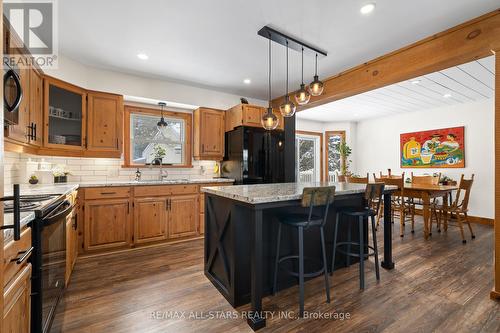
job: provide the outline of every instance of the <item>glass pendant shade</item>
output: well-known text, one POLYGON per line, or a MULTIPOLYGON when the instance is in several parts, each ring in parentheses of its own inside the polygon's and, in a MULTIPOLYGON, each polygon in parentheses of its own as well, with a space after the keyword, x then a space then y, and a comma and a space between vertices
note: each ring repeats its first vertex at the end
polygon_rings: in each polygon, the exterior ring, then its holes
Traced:
POLYGON ((273 114, 272 109, 273 108, 268 108, 267 112, 262 116, 261 121, 262 126, 267 130, 272 130, 276 129, 279 123, 279 121, 277 117, 273 114))
POLYGON ((161 108, 161 116, 160 121, 157 122, 157 127, 161 134, 165 135, 165 131, 168 126, 168 124, 165 120, 163 116, 163 109, 166 105, 167 104, 163 102, 159 102, 158 104, 161 108))
POLYGON ((285 117, 291 117, 295 114, 296 110, 296 105, 288 98, 288 94, 285 98, 285 102, 280 105, 279 109, 281 114, 285 117))
POLYGON ((309 90, 311 95, 314 96, 319 96, 323 93, 324 87, 324 85, 322 81, 320 81, 318 75, 315 75, 314 78, 313 83, 312 81, 309 85, 309 90))
POLYGON ((301 87, 299 91, 296 92, 295 97, 296 100, 299 105, 304 105, 308 103, 310 99, 311 95, 310 94, 305 87, 304 83, 299 86, 301 87))

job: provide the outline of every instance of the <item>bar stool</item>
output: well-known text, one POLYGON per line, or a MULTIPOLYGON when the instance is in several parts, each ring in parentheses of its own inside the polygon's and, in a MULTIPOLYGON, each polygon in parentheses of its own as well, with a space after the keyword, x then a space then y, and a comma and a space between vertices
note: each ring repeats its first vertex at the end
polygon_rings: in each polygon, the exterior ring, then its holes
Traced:
POLYGON ((329 187, 304 188, 303 192, 301 205, 305 208, 309 208, 308 214, 287 214, 279 217, 278 236, 275 265, 273 287, 273 295, 276 294, 279 264, 287 260, 294 259, 298 259, 299 267, 299 272, 287 271, 292 276, 298 277, 299 281, 299 315, 303 318, 304 308, 304 278, 315 277, 324 274, 327 302, 330 303, 330 294, 327 270, 326 252, 325 245, 324 228, 327 218, 329 207, 334 202, 335 186, 329 187), (322 257, 322 268, 318 271, 307 273, 304 272, 304 259, 314 260, 314 258, 304 258, 304 239, 303 237, 304 231, 312 228, 320 230, 322 257), (282 225, 284 225, 298 229, 298 240, 299 254, 280 257, 280 247, 281 231, 282 225), (313 215, 313 209, 324 205, 323 216, 313 215))
POLYGON ((377 183, 373 184, 367 184, 364 197, 365 201, 365 208, 346 208, 339 212, 340 217, 335 221, 334 242, 333 246, 332 267, 330 275, 333 275, 335 258, 337 247, 339 247, 338 252, 345 254, 347 257, 347 265, 349 265, 349 257, 358 257, 360 266, 359 274, 360 278, 360 289, 364 290, 364 260, 373 255, 375 258, 375 263, 376 279, 380 281, 379 267, 378 252, 376 234, 375 218, 378 214, 384 188, 384 183, 377 183), (348 229, 348 239, 344 242, 337 242, 338 231, 338 227, 342 220, 342 217, 352 217, 356 218, 359 225, 359 242, 352 242, 350 235, 350 226, 348 229), (370 218, 372 231, 373 246, 364 243, 364 232, 363 223, 365 218, 370 218), (359 250, 357 253, 350 250, 351 245, 358 246, 359 250), (347 246, 346 252, 341 248, 347 246), (365 254, 365 245, 368 250, 365 254))

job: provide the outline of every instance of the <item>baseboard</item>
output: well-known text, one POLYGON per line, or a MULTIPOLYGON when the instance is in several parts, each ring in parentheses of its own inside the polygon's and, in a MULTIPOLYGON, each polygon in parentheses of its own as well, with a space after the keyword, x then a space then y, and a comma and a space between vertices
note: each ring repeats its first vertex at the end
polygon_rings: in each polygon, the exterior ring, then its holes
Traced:
POLYGON ((498 292, 494 290, 493 289, 490 293, 490 298, 494 300, 500 300, 500 292, 498 292))
MULTIPOLYGON (((494 219, 490 218, 481 217, 477 216, 473 216, 469 215, 468 217, 470 222, 472 223, 485 225, 494 226, 494 219)), ((423 214, 423 212, 421 208, 416 208, 415 211, 416 215, 418 215, 422 216, 423 214)))

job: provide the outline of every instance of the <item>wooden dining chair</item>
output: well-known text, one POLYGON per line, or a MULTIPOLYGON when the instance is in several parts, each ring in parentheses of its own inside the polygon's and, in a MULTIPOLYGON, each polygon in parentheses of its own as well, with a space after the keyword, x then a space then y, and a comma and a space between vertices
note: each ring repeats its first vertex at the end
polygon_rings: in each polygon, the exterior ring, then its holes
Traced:
MULTIPOLYGON (((415 175, 411 171, 411 183, 418 185, 438 185, 441 178, 441 173, 435 176, 433 175, 415 175)), ((421 206, 423 210, 423 201, 418 198, 410 198, 409 203, 411 207, 412 221, 412 227, 411 232, 414 233, 414 223, 416 210, 416 206, 421 206)), ((432 235, 432 225, 434 221, 437 225, 439 222, 438 211, 431 208, 437 203, 436 197, 431 204, 430 228, 430 232, 432 235)))
POLYGON ((472 187, 474 179, 474 174, 472 174, 471 179, 464 179, 464 175, 462 173, 458 190, 456 194, 455 199, 450 206, 436 205, 431 208, 435 210, 439 217, 438 222, 438 232, 440 232, 441 222, 443 222, 444 230, 447 231, 448 225, 448 215, 450 219, 454 216, 461 233, 462 243, 466 243, 464 232, 463 224, 466 223, 469 229, 472 239, 476 238, 475 237, 471 224, 468 217, 468 207, 470 196, 471 187, 472 187))
POLYGON ((369 175, 367 172, 366 177, 357 177, 347 176, 346 178, 346 182, 349 183, 366 184, 370 183, 369 182, 369 175))
MULTIPOLYGON (((375 179, 376 182, 382 182, 386 185, 393 185, 399 187, 392 197, 391 202, 392 207, 391 212, 391 220, 394 221, 395 216, 398 216, 400 220, 400 236, 404 238, 404 227, 407 217, 412 217, 411 212, 411 205, 408 204, 408 199, 405 195, 404 184, 405 182, 404 173, 400 176, 392 175, 388 178, 375 179)), ((413 226, 414 221, 412 221, 413 226)))

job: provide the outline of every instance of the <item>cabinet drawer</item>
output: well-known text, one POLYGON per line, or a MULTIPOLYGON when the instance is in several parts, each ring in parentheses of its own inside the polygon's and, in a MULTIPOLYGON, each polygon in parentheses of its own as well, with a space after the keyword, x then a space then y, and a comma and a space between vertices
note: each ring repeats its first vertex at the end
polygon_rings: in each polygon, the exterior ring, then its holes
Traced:
POLYGON ((104 187, 102 188, 89 188, 85 189, 85 199, 97 199, 118 198, 126 198, 130 196, 130 187, 104 187))
POLYGON ((3 265, 4 275, 4 286, 11 281, 12 278, 19 272, 26 262, 28 258, 19 264, 16 263, 16 259, 22 257, 23 253, 31 248, 31 228, 27 228, 21 233, 20 241, 16 241, 10 240, 4 247, 4 261, 3 265))
POLYGON ((157 196, 166 196, 180 194, 194 194, 198 192, 198 185, 169 185, 167 186, 138 186, 134 188, 134 193, 135 197, 143 197, 148 196, 146 197, 157 196))

